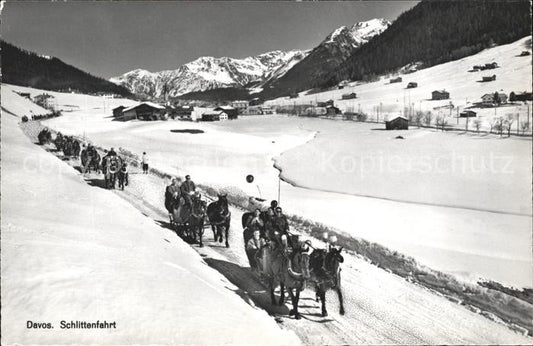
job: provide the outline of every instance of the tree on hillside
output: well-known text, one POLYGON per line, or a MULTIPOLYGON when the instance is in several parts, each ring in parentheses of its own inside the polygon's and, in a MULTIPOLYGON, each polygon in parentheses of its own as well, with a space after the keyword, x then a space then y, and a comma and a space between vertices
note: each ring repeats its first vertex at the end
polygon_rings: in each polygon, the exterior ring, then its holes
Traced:
POLYGON ((498 107, 501 103, 501 102, 498 92, 495 92, 493 96, 493 100, 494 104, 498 105, 498 107))
POLYGON ((433 119, 433 114, 429 111, 427 111, 424 116, 423 118, 423 122, 424 122, 426 126, 430 127, 433 119))
POLYGON ((508 134, 508 137, 510 137, 511 129, 512 125, 514 122, 514 116, 511 114, 509 114, 505 120, 505 126, 507 130, 508 134))
POLYGON ((416 111, 414 117, 414 122, 420 129, 421 123, 422 125, 422 120, 424 116, 424 113, 421 111, 416 111))
MULTIPOLYGON (((500 134, 500 137, 502 137, 502 135, 504 128, 504 121, 503 117, 499 117, 499 118, 494 119, 493 125, 492 127, 496 132, 500 134)), ((492 133, 492 128, 491 131, 492 133)))
POLYGON ((448 121, 445 116, 438 115, 435 121, 437 128, 440 128, 444 133, 445 129, 446 125, 447 125, 448 121))
POLYGON ((474 126, 476 129, 476 131, 479 135, 479 131, 482 123, 480 119, 475 119, 474 122, 474 126))
POLYGON ((529 123, 527 122, 522 122, 521 125, 522 133, 524 136, 525 132, 529 129, 529 123))

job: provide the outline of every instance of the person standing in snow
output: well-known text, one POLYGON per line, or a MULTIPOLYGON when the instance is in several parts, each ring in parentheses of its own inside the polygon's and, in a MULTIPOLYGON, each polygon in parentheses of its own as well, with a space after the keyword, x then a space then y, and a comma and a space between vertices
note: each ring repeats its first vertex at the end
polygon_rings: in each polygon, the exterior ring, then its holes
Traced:
POLYGON ((149 164, 148 166, 149 161, 146 152, 143 152, 142 158, 142 162, 143 174, 148 174, 149 164))

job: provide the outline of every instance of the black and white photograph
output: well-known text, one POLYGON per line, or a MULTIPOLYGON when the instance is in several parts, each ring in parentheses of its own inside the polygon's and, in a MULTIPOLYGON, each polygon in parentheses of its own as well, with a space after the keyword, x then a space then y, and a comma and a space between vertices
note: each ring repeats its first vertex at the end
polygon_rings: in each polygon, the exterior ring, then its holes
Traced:
POLYGON ((530 0, 310 1, 0 1, 1 65, 1 214, 1 345, 533 345, 533 242, 532 21, 530 0))

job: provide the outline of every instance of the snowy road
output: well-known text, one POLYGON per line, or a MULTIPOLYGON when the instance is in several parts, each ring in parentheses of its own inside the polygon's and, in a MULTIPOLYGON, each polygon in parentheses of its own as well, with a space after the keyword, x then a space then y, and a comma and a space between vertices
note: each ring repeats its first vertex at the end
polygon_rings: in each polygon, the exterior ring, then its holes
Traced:
MULTIPOLYGON (((244 251, 240 225, 242 210, 232 207, 232 222, 229 250, 222 244, 212 242, 211 230, 205 229, 205 247, 192 246, 203 257, 205 262, 222 274, 240 290, 236 293, 248 304, 262 308, 272 315, 281 326, 295 332, 304 344, 513 344, 530 344, 533 340, 522 336, 502 325, 470 311, 425 288, 410 283, 401 278, 376 267, 351 254, 345 254, 345 262, 342 267, 346 313, 343 317, 338 314, 338 303, 333 292, 328 293, 328 317, 321 318, 319 304, 314 301, 314 293, 308 289, 303 292, 300 304, 302 319, 296 320, 288 316, 288 304, 280 307, 270 305, 270 295, 250 271, 244 251)), ((165 229, 160 236, 173 242, 182 240, 169 228, 167 215, 163 205, 162 194, 165 184, 163 180, 153 175, 131 174, 130 185, 123 191, 114 192, 165 229)), ((100 185, 98 176, 88 175, 85 180, 96 186, 100 185)))

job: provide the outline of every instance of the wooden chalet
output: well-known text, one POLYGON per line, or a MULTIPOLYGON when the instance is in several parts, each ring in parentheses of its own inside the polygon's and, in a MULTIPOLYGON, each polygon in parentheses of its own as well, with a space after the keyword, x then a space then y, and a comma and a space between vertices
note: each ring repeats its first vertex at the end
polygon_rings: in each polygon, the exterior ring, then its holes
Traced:
POLYGON ((201 115, 201 121, 219 121, 220 119, 220 113, 218 112, 206 112, 201 115))
POLYGON ((461 112, 460 113, 460 117, 476 117, 477 115, 477 113, 473 111, 469 110, 465 110, 461 112))
POLYGON ((126 107, 121 105, 117 107, 112 110, 113 112, 113 117, 115 118, 119 118, 123 116, 123 110, 127 108, 126 107))
POLYGON ((341 98, 342 100, 353 99, 357 98, 357 97, 356 93, 352 92, 353 93, 342 94, 341 98))
POLYGON ((340 114, 342 114, 342 111, 338 108, 334 106, 327 106, 326 109, 326 113, 328 116, 332 116, 340 114))
POLYGON ((391 85, 393 83, 397 83, 402 82, 402 77, 399 77, 391 79, 390 80, 391 85))
POLYGON ((386 121, 386 130, 408 130, 408 119, 402 116, 399 116, 389 121, 386 121))
POLYGON ((445 90, 436 90, 432 92, 432 100, 440 100, 449 99, 450 95, 448 91, 447 93, 445 90))
POLYGON ((128 108, 123 109, 123 113, 122 120, 126 121, 127 120, 135 119, 144 120, 162 120, 166 119, 166 108, 160 105, 150 102, 143 102, 139 104, 128 108))
POLYGON ((496 80, 496 75, 491 75, 493 76, 483 76, 482 79, 483 82, 487 82, 496 80))

